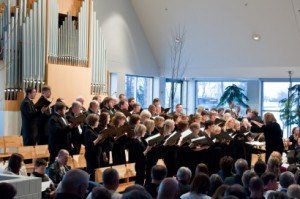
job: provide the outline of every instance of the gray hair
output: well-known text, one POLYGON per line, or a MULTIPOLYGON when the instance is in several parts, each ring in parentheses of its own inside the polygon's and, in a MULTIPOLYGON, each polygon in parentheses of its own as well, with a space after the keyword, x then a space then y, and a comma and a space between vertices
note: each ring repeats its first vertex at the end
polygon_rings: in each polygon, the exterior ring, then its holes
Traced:
POLYGON ((293 184, 289 186, 287 192, 288 197, 291 198, 297 198, 299 199, 300 197, 300 185, 296 184, 293 184))
POLYGON ((279 177, 279 181, 282 188, 288 188, 290 185, 295 183, 295 181, 294 174, 288 171, 281 173, 279 177))
POLYGON ((180 167, 177 172, 176 176, 178 180, 189 181, 192 175, 192 173, 190 169, 186 167, 180 167))
POLYGON ((241 158, 237 160, 234 165, 235 167, 236 174, 242 175, 244 172, 245 171, 248 169, 248 164, 246 160, 241 158))

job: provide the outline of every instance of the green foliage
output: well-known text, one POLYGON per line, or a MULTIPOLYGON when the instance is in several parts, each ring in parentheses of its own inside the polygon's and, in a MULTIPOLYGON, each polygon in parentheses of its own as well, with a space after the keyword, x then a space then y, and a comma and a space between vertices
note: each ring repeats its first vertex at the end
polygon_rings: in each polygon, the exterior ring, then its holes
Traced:
POLYGON ((289 126, 295 124, 300 125, 300 106, 299 108, 300 102, 300 85, 298 84, 297 84, 290 88, 289 87, 289 91, 290 95, 289 98, 285 98, 279 101, 279 103, 282 108, 280 111, 280 117, 284 122, 285 125, 289 126))
POLYGON ((227 86, 225 90, 219 101, 218 107, 222 106, 227 103, 229 104, 233 102, 234 102, 243 107, 244 107, 248 108, 247 101, 249 101, 248 97, 242 92, 245 91, 241 88, 240 88, 234 84, 231 86, 227 86))

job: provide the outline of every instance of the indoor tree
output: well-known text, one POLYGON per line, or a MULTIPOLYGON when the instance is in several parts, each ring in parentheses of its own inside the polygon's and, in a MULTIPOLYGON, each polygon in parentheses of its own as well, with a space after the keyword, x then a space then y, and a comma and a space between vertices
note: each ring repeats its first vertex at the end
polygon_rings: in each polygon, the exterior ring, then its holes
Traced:
POLYGON ((239 87, 234 84, 233 85, 226 87, 225 91, 224 92, 221 97, 217 106, 219 107, 224 105, 224 104, 228 103, 229 106, 234 103, 234 102, 243 107, 248 108, 249 106, 248 107, 247 101, 249 101, 248 97, 242 92, 244 91, 243 89, 239 87))

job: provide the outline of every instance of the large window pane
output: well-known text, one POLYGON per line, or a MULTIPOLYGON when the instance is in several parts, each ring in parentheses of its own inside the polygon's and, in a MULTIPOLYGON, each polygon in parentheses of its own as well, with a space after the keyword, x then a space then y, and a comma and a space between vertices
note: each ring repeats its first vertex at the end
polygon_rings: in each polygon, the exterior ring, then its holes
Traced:
POLYGON ((165 107, 167 108, 172 106, 172 88, 174 93, 173 107, 172 111, 175 110, 175 106, 182 103, 182 82, 172 81, 167 81, 166 84, 166 88, 165 95, 166 93, 165 100, 165 107))
POLYGON ((148 106, 152 103, 153 87, 153 78, 149 77, 144 77, 136 76, 126 75, 125 84, 125 91, 126 95, 128 98, 133 97, 135 98, 137 103, 141 105, 143 109, 148 108, 148 106))

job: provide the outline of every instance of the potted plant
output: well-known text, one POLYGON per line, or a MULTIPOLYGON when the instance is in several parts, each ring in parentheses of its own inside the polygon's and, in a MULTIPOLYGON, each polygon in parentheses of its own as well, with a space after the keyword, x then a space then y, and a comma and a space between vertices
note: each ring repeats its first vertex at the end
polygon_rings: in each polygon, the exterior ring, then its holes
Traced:
POLYGON ((225 91, 224 92, 221 97, 217 106, 219 107, 224 105, 224 104, 228 103, 229 107, 230 106, 235 103, 234 102, 243 107, 247 108, 249 107, 247 103, 247 101, 249 101, 248 97, 242 92, 245 91, 241 88, 240 88, 234 84, 233 85, 226 87, 225 91))

